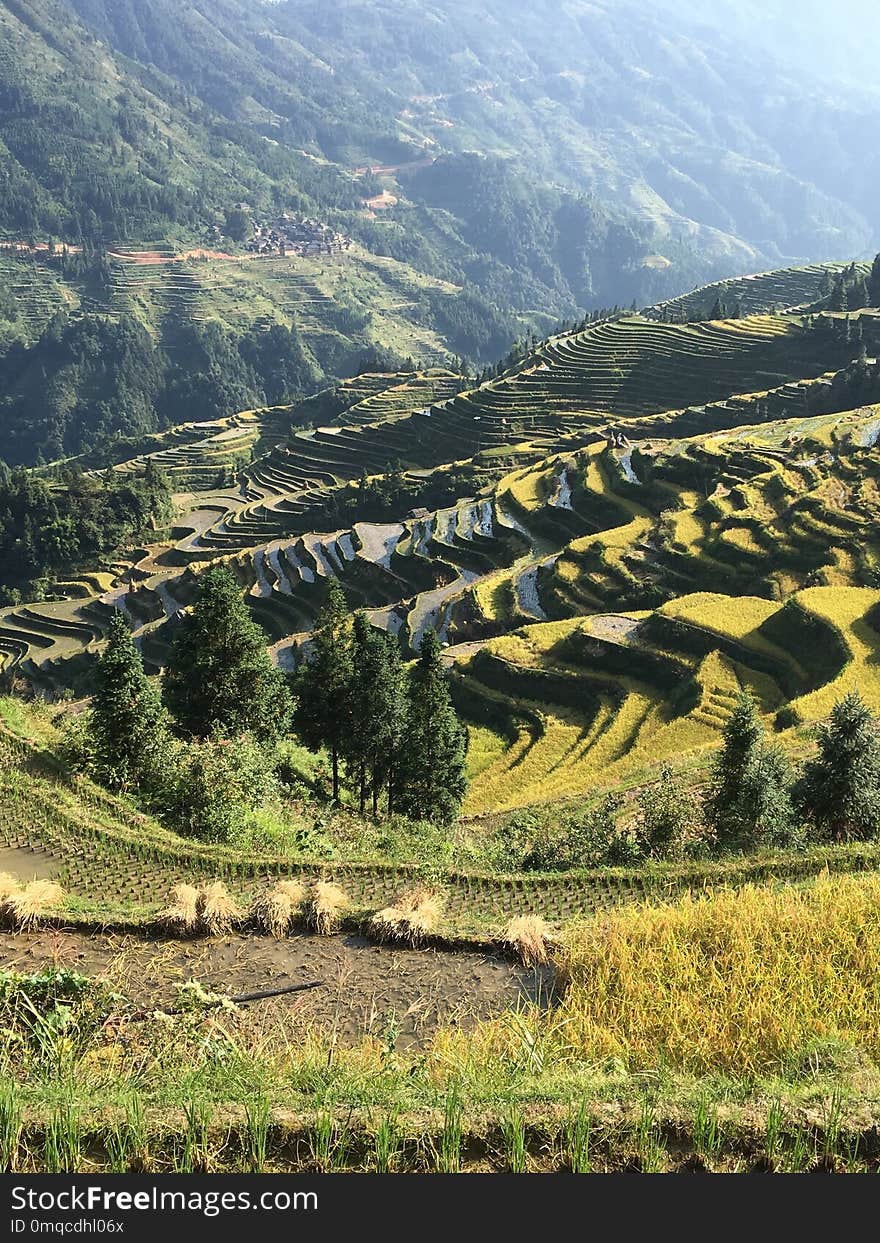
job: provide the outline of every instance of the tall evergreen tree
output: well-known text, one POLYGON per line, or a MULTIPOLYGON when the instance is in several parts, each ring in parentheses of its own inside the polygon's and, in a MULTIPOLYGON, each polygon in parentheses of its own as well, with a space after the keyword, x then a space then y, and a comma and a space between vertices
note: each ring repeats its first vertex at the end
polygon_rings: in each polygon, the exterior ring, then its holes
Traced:
POLYGON ((373 815, 377 816, 381 789, 389 781, 400 742, 404 709, 404 685, 398 645, 394 638, 371 627, 364 613, 358 612, 354 616, 353 639, 353 666, 350 693, 351 726, 347 746, 347 756, 352 767, 359 796, 361 812, 365 810, 367 791, 371 789, 373 815))
POLYGON ((198 596, 191 613, 181 621, 163 677, 163 700, 183 732, 205 739, 218 730, 231 737, 249 733, 262 740, 274 738, 288 726, 291 708, 290 697, 284 674, 271 663, 264 632, 252 619, 233 575, 220 565, 208 571, 200 580, 198 596))
POLYGON ((868 303, 871 307, 880 307, 880 253, 875 258, 872 267, 872 269, 867 281, 868 303))
POLYGON ((95 672, 95 689, 88 720, 87 733, 93 768, 97 778, 112 788, 125 789, 135 785, 152 770, 161 755, 166 734, 164 714, 159 694, 147 677, 128 624, 123 614, 116 610, 110 622, 107 645, 97 664, 95 672))
POLYGON ((415 819, 436 818, 448 822, 458 813, 467 788, 465 769, 467 742, 466 728, 459 722, 451 702, 447 682, 440 658, 440 646, 435 631, 428 629, 423 636, 418 660, 408 676, 407 707, 398 764, 393 779, 392 809, 415 819))
POLYGON ((851 692, 834 705, 828 722, 820 725, 818 731, 819 754, 807 763, 794 791, 797 809, 810 821, 817 836, 824 840, 861 840, 874 836, 880 829, 880 754, 875 719, 858 692, 851 692))
POLYGON ((317 750, 326 746, 330 752, 332 765, 333 798, 338 802, 340 791, 339 760, 346 750, 351 724, 352 647, 349 620, 344 594, 337 580, 331 578, 328 583, 327 594, 315 627, 312 652, 299 671, 296 684, 296 704, 294 726, 305 745, 317 750))
POLYGON ((767 746, 763 728, 754 699, 747 691, 742 691, 725 728, 722 748, 716 759, 704 808, 707 825, 712 830, 718 849, 740 849, 764 843, 781 843, 788 839, 792 826, 792 813, 787 766, 784 756, 777 748, 767 746))

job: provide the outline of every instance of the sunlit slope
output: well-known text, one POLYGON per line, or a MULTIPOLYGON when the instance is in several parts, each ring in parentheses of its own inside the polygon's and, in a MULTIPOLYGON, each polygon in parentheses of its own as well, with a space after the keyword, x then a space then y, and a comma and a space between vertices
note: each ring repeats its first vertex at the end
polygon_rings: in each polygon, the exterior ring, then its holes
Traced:
POLYGON ((755 598, 702 595, 684 597, 647 615, 596 615, 588 619, 531 625, 492 641, 454 666, 459 707, 506 744, 495 753, 484 736, 465 810, 474 815, 589 794, 644 777, 661 759, 698 762, 719 740, 741 687, 755 694, 771 730, 822 718, 844 691, 858 687, 873 708, 880 708, 880 590, 827 587, 799 591, 784 604, 755 598))
POLYGON ((709 752, 740 684, 750 684, 779 726, 817 719, 848 683, 847 668, 871 668, 870 608, 857 593, 880 589, 880 377, 873 359, 880 336, 876 314, 853 317, 766 317, 676 326, 628 316, 547 341, 518 368, 475 389, 459 393, 461 378, 440 369, 397 375, 362 375, 298 407, 244 413, 231 420, 172 429, 117 465, 119 471, 142 469, 146 457, 168 472, 178 491, 179 515, 166 537, 51 584, 47 598, 0 611, 0 660, 4 675, 24 676, 43 691, 84 690, 114 607, 126 611, 149 669, 162 668, 182 610, 192 605, 203 570, 218 562, 230 566, 280 665, 293 667, 332 578, 340 579, 349 602, 413 653, 428 626, 436 629, 456 666, 460 704, 474 725, 472 812, 584 793, 606 775, 623 780, 651 756, 709 752), (815 680, 813 664, 785 662, 789 642, 767 634, 774 614, 792 597, 826 628, 839 589, 842 632, 854 654, 815 680), (742 626, 776 646, 758 660, 743 657, 742 626), (587 662, 574 650, 585 633, 603 647, 603 662, 587 662), (698 664, 682 658, 682 642, 698 632, 698 664), (683 601, 719 617, 676 615, 683 601), (632 657, 649 648, 649 677, 632 657), (523 626, 554 640, 523 639, 523 626), (810 591, 832 591, 819 608, 810 591), (511 717, 510 701, 522 705, 524 717, 511 717), (716 630, 728 638, 713 644, 704 636, 716 630))

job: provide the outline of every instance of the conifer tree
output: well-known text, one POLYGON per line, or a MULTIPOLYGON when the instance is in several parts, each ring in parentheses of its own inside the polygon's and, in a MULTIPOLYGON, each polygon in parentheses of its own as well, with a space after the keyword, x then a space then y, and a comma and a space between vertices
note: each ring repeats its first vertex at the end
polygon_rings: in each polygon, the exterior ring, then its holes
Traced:
POLYGON ((858 692, 852 691, 835 704, 828 721, 818 727, 818 755, 807 763, 794 792, 797 809, 810 821, 817 836, 823 840, 862 840, 874 836, 880 829, 880 754, 875 719, 858 692))
POLYGON ((163 699, 182 732, 205 739, 218 730, 229 737, 250 733, 261 741, 274 738, 287 727, 290 714, 290 695, 283 673, 272 664, 263 630, 252 619, 233 575, 222 565, 209 570, 200 580, 198 596, 191 613, 182 619, 163 678, 163 699))
POLYGON ((393 780, 393 809, 414 819, 435 818, 448 822, 458 813, 467 788, 465 766, 468 733, 458 719, 451 703, 447 682, 440 658, 440 646, 435 631, 428 629, 423 636, 418 660, 408 676, 407 706, 398 765, 393 780))
POLYGON ((716 759, 704 809, 707 824, 713 833, 718 849, 744 848, 764 842, 784 842, 791 834, 792 814, 787 765, 781 751, 766 744, 763 727, 753 697, 746 691, 742 691, 725 728, 722 748, 716 759))
POLYGON ((875 258, 872 267, 872 269, 867 281, 868 305, 872 307, 880 307, 880 253, 875 258))
POLYGON ((165 716, 158 691, 148 679, 125 616, 117 610, 110 621, 107 645, 97 664, 95 672, 95 689, 86 731, 95 777, 113 789, 126 789, 135 785, 153 769, 162 753, 166 735, 165 716))
POLYGON ((351 724, 351 686, 353 674, 351 632, 344 594, 337 580, 331 578, 328 583, 326 598, 316 623, 311 653, 299 670, 296 685, 296 704, 294 726, 305 745, 316 750, 326 746, 331 754, 333 799, 338 802, 340 791, 339 759, 347 749, 351 724))
POLYGON ((351 722, 346 744, 346 757, 351 768, 362 814, 365 810, 368 787, 372 792, 373 816, 377 815, 381 789, 391 773, 400 740, 403 712, 403 682, 398 645, 392 637, 372 628, 364 612, 357 612, 354 618, 352 648, 352 674, 349 695, 351 722))

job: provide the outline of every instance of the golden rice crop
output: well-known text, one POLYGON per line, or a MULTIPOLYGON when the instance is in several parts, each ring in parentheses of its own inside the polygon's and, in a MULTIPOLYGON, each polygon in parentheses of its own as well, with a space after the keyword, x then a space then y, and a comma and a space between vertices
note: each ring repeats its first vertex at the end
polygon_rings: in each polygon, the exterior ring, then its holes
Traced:
POLYGON ((555 939, 551 927, 542 916, 534 915, 513 916, 507 923, 502 933, 502 943, 528 967, 534 967, 548 963, 555 939))
POLYGON ((4 922, 8 922, 19 931, 26 931, 38 925, 41 917, 60 905, 64 895, 62 887, 53 881, 45 880, 34 880, 22 888, 17 888, 7 895, 3 903, 4 922))
POLYGON ((198 921, 203 930, 210 935, 223 935, 228 933, 243 920, 243 912, 229 893, 224 883, 218 880, 203 886, 200 891, 197 904, 198 921))
POLYGON ((280 882, 260 895, 254 904, 253 913, 257 925, 265 932, 277 938, 285 937, 305 900, 306 889, 302 882, 294 880, 280 882))
POLYGON ((331 882, 317 881, 305 906, 306 921, 312 930, 322 935, 329 935, 337 928, 344 911, 350 904, 348 897, 340 887, 331 882))
POLYGON ((663 1064, 698 1073, 721 1071, 744 1073, 771 1071, 815 1040, 833 1040, 860 1047, 880 1059, 880 1031, 876 1019, 876 999, 880 991, 880 938, 876 934, 880 897, 880 875, 833 877, 826 875, 807 888, 748 887, 699 897, 689 896, 674 905, 619 909, 578 925, 567 935, 559 962, 560 979, 567 984, 565 1039, 580 1057, 620 1057, 633 1069, 656 1068, 663 1064))

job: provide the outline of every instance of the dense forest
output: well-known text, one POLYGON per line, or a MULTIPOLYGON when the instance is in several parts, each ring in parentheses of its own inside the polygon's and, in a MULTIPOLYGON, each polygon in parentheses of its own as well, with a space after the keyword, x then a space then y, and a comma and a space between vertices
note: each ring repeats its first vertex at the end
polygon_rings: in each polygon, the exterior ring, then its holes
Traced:
POLYGON ((265 325, 237 334, 215 323, 178 325, 172 353, 156 342, 138 322, 130 317, 114 321, 97 315, 71 321, 60 312, 32 347, 16 343, 0 356, 0 421, 6 432, 2 455, 9 464, 28 465, 106 449, 118 438, 137 437, 183 421, 206 421, 246 409, 292 401, 315 389, 323 373, 303 348, 295 326, 265 325))
POLYGON ((167 480, 149 464, 142 477, 110 475, 103 479, 77 472, 65 471, 54 485, 23 469, 9 470, 0 461, 0 605, 15 603, 25 594, 29 599, 47 592, 51 575, 75 573, 78 569, 93 568, 103 558, 125 543, 144 535, 171 518, 172 508, 167 480))

